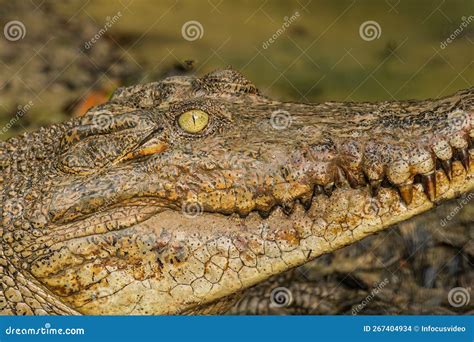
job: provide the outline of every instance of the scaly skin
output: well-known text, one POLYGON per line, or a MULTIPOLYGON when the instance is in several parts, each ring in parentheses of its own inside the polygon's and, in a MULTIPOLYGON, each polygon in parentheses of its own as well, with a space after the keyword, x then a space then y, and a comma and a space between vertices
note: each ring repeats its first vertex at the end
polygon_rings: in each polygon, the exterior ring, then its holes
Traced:
POLYGON ((348 246, 322 256, 295 269, 276 275, 246 291, 242 297, 229 313, 234 314, 275 314, 279 315, 292 314, 359 314, 451 315, 473 313, 474 302, 453 306, 453 288, 462 287, 468 291, 474 281, 474 270, 472 261, 474 250, 472 215, 474 191, 431 210, 348 246), (446 218, 450 218, 449 225, 445 225, 446 218))
POLYGON ((118 90, 109 102, 88 112, 84 117, 12 139, 0 145, 2 219, 0 260, 2 281, 1 310, 2 314, 144 314, 217 313, 227 310, 245 289, 325 253, 335 250, 434 207, 437 203, 474 189, 473 162, 474 87, 438 100, 368 103, 332 102, 317 104, 282 103, 261 96, 253 84, 234 71, 225 69, 200 78, 176 77, 153 83, 118 90), (195 134, 183 132, 176 119, 189 109, 199 109, 209 114, 209 122, 202 132, 195 134))

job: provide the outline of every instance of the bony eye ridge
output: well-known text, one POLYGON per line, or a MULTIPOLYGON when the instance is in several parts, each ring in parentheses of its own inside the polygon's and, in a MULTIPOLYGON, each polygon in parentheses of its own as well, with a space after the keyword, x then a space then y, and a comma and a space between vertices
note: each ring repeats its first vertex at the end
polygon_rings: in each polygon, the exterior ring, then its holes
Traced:
POLYGON ((185 112, 180 115, 178 119, 178 123, 181 129, 188 133, 195 134, 200 132, 205 129, 208 124, 209 120, 209 116, 206 112, 197 109, 193 109, 185 112))

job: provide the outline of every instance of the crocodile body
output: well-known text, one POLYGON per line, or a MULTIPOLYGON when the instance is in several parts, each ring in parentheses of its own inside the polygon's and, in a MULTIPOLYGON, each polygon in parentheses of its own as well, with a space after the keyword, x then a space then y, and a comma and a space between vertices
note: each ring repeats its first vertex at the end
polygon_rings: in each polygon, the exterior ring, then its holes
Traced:
POLYGON ((1 314, 163 314, 224 312, 235 304, 247 288, 430 209, 438 203, 473 190, 474 87, 440 99, 369 103, 331 102, 319 104, 282 103, 262 96, 254 85, 234 70, 221 70, 200 77, 171 77, 159 82, 118 89, 109 102, 91 110, 83 117, 14 138, 0 144, 2 222, 0 256, 2 287, 0 294, 1 314))

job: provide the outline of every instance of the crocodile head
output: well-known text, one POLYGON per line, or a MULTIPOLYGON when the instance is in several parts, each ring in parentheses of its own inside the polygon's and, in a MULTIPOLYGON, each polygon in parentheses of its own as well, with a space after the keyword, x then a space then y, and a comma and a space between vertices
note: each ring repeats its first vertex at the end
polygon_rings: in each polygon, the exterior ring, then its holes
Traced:
POLYGON ((66 124, 55 139, 40 138, 51 131, 38 132, 28 150, 33 157, 41 160, 29 187, 23 186, 22 191, 5 190, 3 249, 7 256, 26 278, 31 277, 49 294, 73 310, 87 314, 172 314, 186 312, 218 312, 244 289, 282 272, 430 209, 443 200, 455 197, 474 188, 473 163, 474 92, 472 88, 438 100, 369 103, 331 102, 319 104, 282 103, 262 96, 253 84, 234 70, 222 70, 201 77, 171 77, 160 82, 118 89, 109 102, 66 124), (38 157, 37 140, 48 141, 49 155, 38 157))

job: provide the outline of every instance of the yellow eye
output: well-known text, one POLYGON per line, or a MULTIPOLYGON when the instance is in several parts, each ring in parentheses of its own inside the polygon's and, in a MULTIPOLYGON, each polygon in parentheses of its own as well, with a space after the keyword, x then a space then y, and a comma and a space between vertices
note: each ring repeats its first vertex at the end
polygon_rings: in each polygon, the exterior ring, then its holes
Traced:
POLYGON ((179 126, 185 131, 189 133, 198 133, 204 129, 208 125, 209 117, 207 113, 201 110, 191 110, 181 114, 178 120, 179 126))

